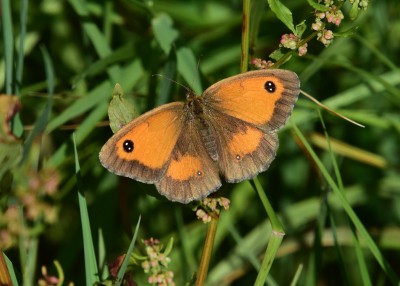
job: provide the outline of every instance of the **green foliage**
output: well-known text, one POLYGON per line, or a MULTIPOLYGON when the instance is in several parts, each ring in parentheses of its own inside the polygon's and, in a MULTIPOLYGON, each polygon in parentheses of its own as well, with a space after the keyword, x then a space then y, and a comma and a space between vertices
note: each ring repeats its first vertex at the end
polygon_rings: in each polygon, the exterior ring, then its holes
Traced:
MULTIPOLYGON (((155 187, 112 175, 99 164, 98 155, 100 148, 112 134, 108 124, 107 112, 113 92, 116 100, 131 104, 139 114, 164 103, 185 99, 185 85, 199 93, 212 83, 238 73, 241 67, 241 44, 250 48, 243 54, 260 66, 278 66, 298 72, 302 88, 330 108, 364 125, 360 128, 327 112, 301 96, 288 125, 280 132, 280 150, 270 169, 258 176, 258 181, 224 185, 219 193, 230 199, 230 209, 220 213, 205 285, 264 285, 265 279, 268 285, 398 285, 400 253, 400 116, 398 111, 400 107, 400 6, 397 0, 369 1, 334 1, 336 8, 314 0, 285 0, 254 1, 243 11, 241 1, 138 1, 134 0, 60 1, 44 0, 38 5, 26 0, 17 1, 3 0, 1 4, 1 94, 16 95, 22 106, 17 115, 5 111, 2 96, 0 110, 0 246, 4 251, 0 285, 5 278, 3 269, 9 269, 8 280, 21 285, 34 285, 56 277, 65 285, 71 281, 77 285, 134 281, 145 286, 149 278, 134 255, 119 259, 126 252, 145 253, 137 241, 156 238, 168 247, 161 254, 168 254, 176 285, 186 285, 198 270, 207 230, 191 208, 153 197, 155 187), (129 270, 133 276, 122 278, 123 273, 106 266, 111 263, 129 270), (242 29, 243 12, 251 25, 242 29), (283 229, 284 238, 274 239, 283 229), (139 216, 141 226, 133 230, 139 216), (328 22, 328 16, 341 23, 328 22)), ((110 115, 117 124, 113 130, 137 115, 112 102, 121 110, 110 115)), ((9 106, 18 106, 13 98, 9 106)))

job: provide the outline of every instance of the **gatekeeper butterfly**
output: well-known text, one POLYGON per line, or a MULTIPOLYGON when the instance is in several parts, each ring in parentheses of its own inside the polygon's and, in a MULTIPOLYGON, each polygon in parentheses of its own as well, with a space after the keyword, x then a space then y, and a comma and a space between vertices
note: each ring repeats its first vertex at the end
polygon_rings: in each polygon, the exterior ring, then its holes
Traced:
POLYGON ((234 183, 249 179, 266 170, 275 157, 278 146, 277 132, 288 120, 300 91, 300 83, 297 75, 291 71, 275 69, 251 71, 224 79, 210 86, 201 96, 197 96, 190 90, 187 95, 187 102, 175 102, 166 104, 147 112, 128 123, 109 139, 100 152, 100 161, 104 167, 115 174, 128 177, 141 182, 155 184, 159 193, 170 200, 185 203, 204 198, 221 187, 220 173, 227 182, 234 183))

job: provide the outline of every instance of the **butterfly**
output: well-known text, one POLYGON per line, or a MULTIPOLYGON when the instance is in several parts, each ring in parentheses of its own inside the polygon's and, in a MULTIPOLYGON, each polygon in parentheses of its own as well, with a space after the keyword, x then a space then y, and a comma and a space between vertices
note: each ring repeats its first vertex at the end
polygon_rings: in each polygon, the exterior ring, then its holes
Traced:
POLYGON ((268 69, 247 72, 224 79, 212 85, 203 92, 202 96, 197 96, 191 91, 187 92, 187 102, 175 102, 163 105, 147 112, 128 123, 110 138, 102 148, 99 155, 100 162, 107 169, 115 174, 131 178, 141 182, 154 184, 160 194, 172 201, 187 203, 204 198, 221 187, 221 175, 228 183, 234 183, 249 179, 268 169, 275 156, 279 145, 277 131, 284 126, 290 116, 300 91, 300 80, 294 72, 278 69, 268 69))

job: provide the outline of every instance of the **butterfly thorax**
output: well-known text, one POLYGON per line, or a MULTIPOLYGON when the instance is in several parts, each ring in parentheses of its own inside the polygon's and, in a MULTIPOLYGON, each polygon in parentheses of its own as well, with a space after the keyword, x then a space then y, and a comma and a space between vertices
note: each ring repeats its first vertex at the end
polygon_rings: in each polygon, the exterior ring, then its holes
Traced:
POLYGON ((192 122, 191 122, 195 127, 199 133, 202 141, 205 147, 208 154, 214 162, 218 160, 217 144, 216 139, 210 124, 207 119, 208 118, 207 114, 208 110, 205 110, 204 99, 201 97, 197 96, 192 92, 187 95, 188 101, 186 105, 188 109, 189 117, 192 122))

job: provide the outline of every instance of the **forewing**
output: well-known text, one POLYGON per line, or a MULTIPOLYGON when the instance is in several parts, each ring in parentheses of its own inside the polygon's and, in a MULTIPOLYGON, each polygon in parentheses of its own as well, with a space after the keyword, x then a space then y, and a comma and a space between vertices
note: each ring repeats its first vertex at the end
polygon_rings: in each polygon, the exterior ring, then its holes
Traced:
POLYGON ((104 167, 115 174, 128 177, 146 183, 154 183, 160 180, 164 173, 172 154, 174 148, 180 134, 183 129, 183 103, 177 102, 164 105, 150 111, 135 119, 129 123, 112 136, 102 148, 99 155, 100 161, 104 167), (129 142, 132 142, 133 149, 129 151, 129 142))
POLYGON ((300 90, 300 83, 297 75, 293 72, 285 70, 273 69, 268 70, 260 70, 248 72, 231 77, 218 82, 207 89, 203 94, 205 101, 210 107, 233 117, 257 126, 265 131, 275 131, 282 127, 288 119, 297 100, 300 90))

